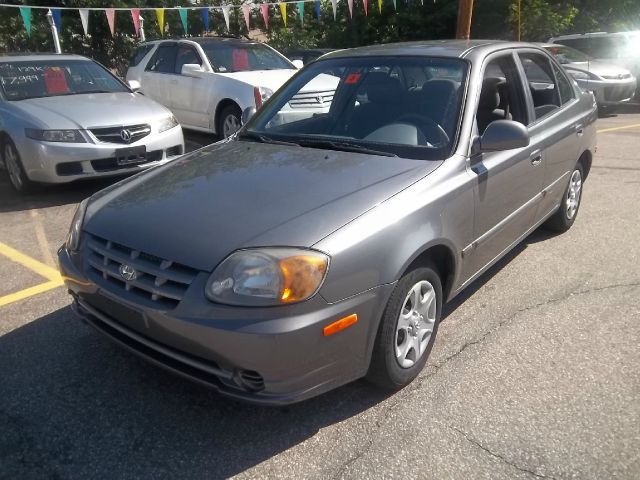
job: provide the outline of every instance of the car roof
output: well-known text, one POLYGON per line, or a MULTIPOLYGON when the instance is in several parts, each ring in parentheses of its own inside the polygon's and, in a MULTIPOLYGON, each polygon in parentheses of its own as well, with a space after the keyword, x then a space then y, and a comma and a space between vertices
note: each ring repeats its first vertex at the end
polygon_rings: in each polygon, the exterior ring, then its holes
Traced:
POLYGON ((51 60, 84 60, 93 61, 90 59, 81 55, 69 54, 58 54, 52 53, 48 54, 34 53, 24 53, 15 53, 5 54, 0 56, 0 62, 10 62, 42 60, 46 61, 51 60))
POLYGON ((220 43, 232 45, 237 45, 258 44, 263 42, 261 42, 234 37, 209 36, 205 37, 196 37, 174 38, 168 38, 146 42, 146 44, 155 44, 169 42, 192 42, 200 44, 209 43, 220 43))
POLYGON ((640 30, 632 30, 634 31, 611 32, 590 32, 571 34, 561 35, 550 38, 550 43, 558 40, 571 39, 590 37, 596 37, 619 36, 633 36, 640 35, 640 30))
POLYGON ((416 56, 417 55, 458 58, 463 58, 475 51, 481 56, 500 50, 510 48, 524 48, 528 47, 539 48, 538 46, 531 43, 502 41, 498 40, 434 40, 430 41, 419 41, 374 45, 337 51, 324 55, 322 60, 355 56, 384 55, 416 56))

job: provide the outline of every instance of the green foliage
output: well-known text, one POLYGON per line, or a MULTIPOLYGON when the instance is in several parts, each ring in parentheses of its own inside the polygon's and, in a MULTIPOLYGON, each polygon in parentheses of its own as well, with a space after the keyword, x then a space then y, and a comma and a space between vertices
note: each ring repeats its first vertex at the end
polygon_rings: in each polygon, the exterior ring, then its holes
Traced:
MULTIPOLYGON (((458 0, 398 0, 395 8, 392 0, 383 0, 382 11, 378 11, 378 0, 369 0, 367 17, 364 12, 363 0, 354 0, 353 19, 349 15, 347 0, 338 1, 336 20, 334 19, 330 0, 321 0, 321 19, 315 19, 315 3, 305 3, 304 22, 300 21, 296 4, 287 4, 287 28, 283 26, 278 6, 269 6, 269 29, 265 29, 260 10, 254 7, 251 12, 251 28, 263 28, 269 43, 277 49, 310 48, 343 48, 379 43, 446 38, 454 38, 458 0)), ((522 40, 544 40, 556 34, 604 30, 609 31, 640 29, 640 0, 527 0, 521 0, 522 40)), ((130 13, 126 11, 117 11, 115 34, 111 35, 104 11, 91 11, 89 22, 89 35, 84 35, 79 15, 76 10, 63 10, 60 37, 63 51, 86 55, 94 58, 121 75, 125 74, 131 52, 138 42, 130 13)), ((32 35, 27 37, 18 8, 0 8, 0 52, 15 51, 53 52, 52 41, 45 10, 32 10, 32 35)), ((518 19, 515 0, 475 0, 472 38, 516 39, 518 19)), ((184 0, 47 0, 24 0, 24 4, 32 5, 63 6, 77 8, 136 7, 168 7, 194 4, 184 0)), ((210 13, 210 29, 216 34, 248 35, 241 8, 242 0, 201 0, 196 7, 231 5, 229 32, 226 27, 222 11, 218 8, 210 13)), ((178 10, 165 10, 166 37, 184 36, 178 10)), ((142 11, 147 41, 162 37, 154 11, 142 11)), ((188 10, 189 35, 203 35, 203 26, 199 10, 188 10)))

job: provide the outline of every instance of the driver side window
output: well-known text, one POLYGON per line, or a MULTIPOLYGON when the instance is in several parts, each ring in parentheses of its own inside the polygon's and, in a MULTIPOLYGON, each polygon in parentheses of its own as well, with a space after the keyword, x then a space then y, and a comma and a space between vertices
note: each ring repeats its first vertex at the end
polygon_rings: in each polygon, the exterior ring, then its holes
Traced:
POLYGON ((520 79, 515 62, 511 55, 505 55, 489 62, 484 70, 481 92, 479 98, 476 119, 479 134, 482 135, 488 125, 495 120, 512 120, 527 125, 526 109, 520 79))

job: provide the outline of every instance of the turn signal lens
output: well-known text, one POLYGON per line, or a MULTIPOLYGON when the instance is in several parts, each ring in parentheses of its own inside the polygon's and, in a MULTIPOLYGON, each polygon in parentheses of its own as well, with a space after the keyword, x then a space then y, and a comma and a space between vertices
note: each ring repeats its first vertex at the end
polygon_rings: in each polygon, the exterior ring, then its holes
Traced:
POLYGON ((325 276, 327 265, 326 258, 313 256, 302 255, 290 257, 280 260, 279 264, 283 282, 280 300, 285 303, 297 302, 308 298, 315 292, 325 276))
POLYGON ((352 314, 350 315, 330 324, 323 329, 323 335, 328 336, 336 333, 345 329, 353 324, 357 323, 358 319, 357 314, 352 314))

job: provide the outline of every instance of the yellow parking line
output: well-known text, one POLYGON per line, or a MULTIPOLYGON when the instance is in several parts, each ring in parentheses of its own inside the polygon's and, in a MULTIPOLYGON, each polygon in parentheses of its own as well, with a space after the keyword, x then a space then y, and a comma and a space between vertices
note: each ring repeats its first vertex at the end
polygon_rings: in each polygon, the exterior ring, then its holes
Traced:
POLYGON ((16 250, 1 242, 0 243, 0 253, 14 262, 24 266, 42 276, 52 282, 62 282, 61 276, 57 270, 16 250))
POLYGON ((42 222, 42 218, 39 212, 35 209, 31 209, 30 214, 33 220, 33 225, 35 230, 36 236, 42 255, 42 257, 47 265, 54 267, 55 263, 49 247, 46 235, 42 222))
POLYGON ((10 294, 0 297, 0 307, 4 306, 11 303, 39 294, 58 287, 63 285, 62 279, 57 281, 50 281, 10 294))
POLYGON ((598 130, 597 129, 597 133, 602 133, 620 130, 634 128, 640 127, 640 124, 632 124, 634 125, 629 125, 617 127, 609 128, 598 130))

